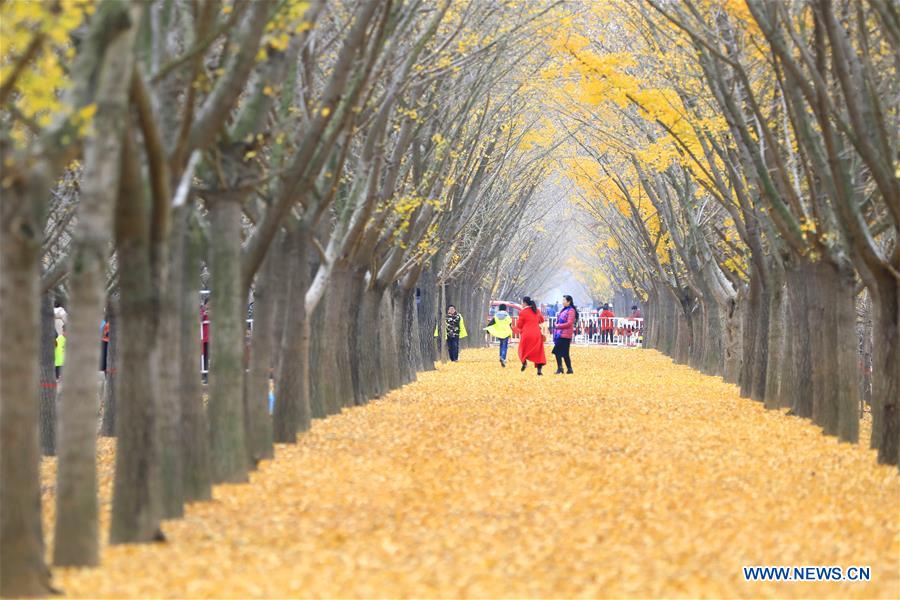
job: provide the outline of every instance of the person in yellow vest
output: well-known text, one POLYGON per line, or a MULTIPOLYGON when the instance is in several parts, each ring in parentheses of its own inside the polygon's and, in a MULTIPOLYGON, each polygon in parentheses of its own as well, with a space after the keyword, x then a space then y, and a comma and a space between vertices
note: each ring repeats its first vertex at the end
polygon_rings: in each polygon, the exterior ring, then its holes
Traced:
POLYGON ((485 329, 491 335, 499 340, 500 344, 499 349, 499 355, 501 366, 505 368, 508 347, 512 332, 512 321, 505 304, 500 304, 497 311, 485 329))
POLYGON ((65 325, 62 325, 60 334, 56 337, 55 344, 55 374, 57 379, 61 378, 63 368, 65 359, 66 335, 66 329, 65 325))
MULTIPOLYGON (((446 340, 449 357, 452 362, 457 362, 459 357, 459 340, 468 336, 462 315, 457 312, 455 306, 449 304, 445 321, 446 340)), ((438 337, 440 328, 436 325, 434 336, 438 337)))

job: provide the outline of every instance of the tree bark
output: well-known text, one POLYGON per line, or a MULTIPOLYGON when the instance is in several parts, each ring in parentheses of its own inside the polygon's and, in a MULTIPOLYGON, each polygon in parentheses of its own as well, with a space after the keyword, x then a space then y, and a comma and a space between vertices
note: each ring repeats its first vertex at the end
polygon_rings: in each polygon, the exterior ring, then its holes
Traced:
POLYGON ((275 312, 280 283, 284 281, 284 263, 281 255, 275 248, 265 258, 253 289, 254 305, 254 317, 249 368, 246 380, 246 392, 244 400, 247 445, 249 462, 254 467, 262 459, 274 458, 272 417, 269 412, 270 379, 272 371, 272 359, 275 348, 275 312))
POLYGON ((25 181, 18 180, 4 188, 0 211, 0 306, 16 308, 0 310, 0 438, 2 445, 0 456, 0 540, 0 595, 22 597, 45 596, 50 590, 50 574, 44 561, 41 513, 40 475, 38 362, 39 342, 35 332, 40 326, 39 294, 39 263, 44 205, 49 194, 48 178, 41 168, 36 168, 25 181))
POLYGON ((188 217, 181 277, 182 281, 178 317, 180 321, 180 370, 178 376, 180 384, 181 415, 182 421, 180 446, 182 457, 183 490, 185 501, 207 500, 211 498, 211 475, 208 420, 203 402, 200 369, 200 358, 202 350, 199 310, 200 255, 201 251, 200 231, 196 219, 196 214, 192 212, 188 217))
POLYGON ((875 309, 873 372, 873 419, 872 446, 878 449, 878 461, 887 464, 900 464, 900 282, 887 275, 878 278, 878 287, 873 294, 875 309))
POLYGON ((793 378, 793 385, 788 389, 792 414, 811 419, 813 403, 811 343, 808 299, 810 291, 808 287, 810 283, 809 263, 801 259, 797 264, 788 269, 787 274, 788 287, 790 294, 790 303, 789 307, 792 331, 791 342, 791 357, 792 363, 790 371, 793 378))
POLYGON ((183 283, 185 241, 189 214, 184 204, 172 214, 173 226, 171 232, 165 285, 161 297, 161 318, 159 330, 160 345, 165 351, 158 353, 161 395, 159 399, 160 409, 158 424, 161 453, 161 472, 163 517, 168 518, 179 518, 183 516, 184 494, 183 454, 180 447, 182 436, 182 427, 180 378, 182 353, 180 346, 182 342, 181 323, 179 318, 183 283))
POLYGON ((243 407, 243 364, 245 299, 241 295, 240 271, 241 245, 241 204, 226 195, 210 202, 211 258, 210 345, 211 361, 208 409, 210 429, 211 469, 213 482, 248 482, 248 470, 243 407))
POLYGON ((112 544, 150 541, 162 537, 159 525, 162 511, 157 417, 159 409, 157 404, 158 386, 156 351, 156 318, 159 308, 159 297, 153 284, 149 253, 150 243, 149 204, 145 196, 133 133, 126 129, 123 146, 122 174, 116 211, 116 239, 119 275, 120 366, 117 379, 117 445, 110 540, 112 544))
POLYGON ((302 228, 288 233, 285 240, 288 247, 286 263, 289 282, 284 297, 283 333, 280 337, 280 353, 275 390, 274 439, 280 443, 295 443, 297 432, 309 430, 313 414, 310 404, 310 326, 304 300, 310 281, 308 232, 302 228))
POLYGON ((120 26, 106 33, 110 36, 99 74, 96 74, 96 103, 101 107, 93 121, 94 134, 85 144, 85 168, 82 180, 69 281, 68 325, 65 382, 59 405, 58 454, 54 558, 55 565, 74 566, 93 566, 99 564, 99 533, 96 464, 99 347, 98 328, 106 301, 106 266, 113 212, 120 178, 123 132, 127 124, 128 96, 134 57, 133 46, 141 10, 126 3, 103 6, 111 22, 120 26))
POLYGON ((55 375, 55 342, 56 334, 53 307, 53 292, 47 292, 41 296, 40 338, 40 436, 42 453, 46 456, 54 456, 56 452, 57 392, 57 383, 55 375))

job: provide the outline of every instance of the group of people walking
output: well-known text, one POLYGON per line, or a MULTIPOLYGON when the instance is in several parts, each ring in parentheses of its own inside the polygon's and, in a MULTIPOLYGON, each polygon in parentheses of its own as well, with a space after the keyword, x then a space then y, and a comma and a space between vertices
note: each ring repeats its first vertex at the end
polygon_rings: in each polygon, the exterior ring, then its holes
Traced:
MULTIPOLYGON (((526 371, 529 361, 535 365, 538 377, 543 375, 542 371, 547 362, 544 346, 546 339, 542 326, 546 320, 533 299, 527 296, 522 299, 523 308, 519 312, 517 321, 514 325, 506 304, 500 304, 496 313, 484 329, 499 341, 499 359, 502 367, 506 367, 509 342, 514 332, 519 334, 518 357, 521 364, 521 371, 526 371)), ((563 299, 563 308, 557 316, 553 330, 553 347, 552 354, 556 357, 557 369, 555 374, 573 374, 570 352, 570 348, 579 314, 572 297, 566 294, 563 299), (566 371, 562 370, 565 362, 566 371)), ((445 320, 445 335, 450 361, 457 362, 459 357, 459 340, 468 336, 462 315, 451 304, 448 308, 445 320)), ((438 337, 437 327, 434 335, 438 337)))

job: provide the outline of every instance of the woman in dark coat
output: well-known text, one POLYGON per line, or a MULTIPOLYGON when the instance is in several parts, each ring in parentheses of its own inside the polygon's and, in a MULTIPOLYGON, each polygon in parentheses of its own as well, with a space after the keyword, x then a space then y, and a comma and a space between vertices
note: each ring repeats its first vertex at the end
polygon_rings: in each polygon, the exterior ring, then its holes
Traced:
POLYGON ((532 361, 537 368, 537 374, 542 376, 542 368, 546 363, 543 336, 540 329, 540 325, 544 320, 543 316, 538 309, 535 302, 531 298, 526 296, 522 302, 524 307, 519 313, 515 329, 521 334, 518 347, 518 353, 522 366, 520 370, 524 371, 527 367, 527 361, 532 361))

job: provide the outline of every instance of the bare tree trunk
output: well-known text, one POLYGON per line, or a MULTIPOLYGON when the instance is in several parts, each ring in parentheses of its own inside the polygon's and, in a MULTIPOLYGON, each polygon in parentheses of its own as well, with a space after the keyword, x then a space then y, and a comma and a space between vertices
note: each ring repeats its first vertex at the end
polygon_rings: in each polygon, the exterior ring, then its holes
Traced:
POLYGON ((872 445, 878 449, 878 462, 889 464, 900 464, 900 282, 885 274, 878 281, 878 288, 873 293, 875 310, 873 373, 873 422, 872 445))
POLYGON ((42 453, 46 456, 54 456, 56 452, 56 431, 57 413, 56 409, 57 395, 57 383, 55 375, 55 340, 56 334, 53 307, 53 292, 47 292, 41 297, 40 358, 40 434, 42 453))
POLYGON ((163 351, 158 354, 161 394, 159 399, 160 411, 158 423, 161 454, 162 507, 164 518, 181 518, 184 511, 184 479, 181 447, 182 430, 180 375, 182 354, 180 346, 182 342, 179 307, 181 303, 184 265, 183 266, 188 214, 187 207, 183 205, 180 209, 173 211, 166 279, 161 299, 161 314, 159 344, 163 351))
POLYGON ((380 313, 384 317, 378 322, 381 329, 379 336, 382 372, 382 395, 401 386, 400 345, 397 340, 396 333, 397 326, 401 322, 402 314, 395 309, 393 295, 388 291, 382 291, 380 302, 380 313))
MULTIPOLYGON (((323 418, 327 417, 326 397, 333 382, 322 376, 326 371, 326 363, 333 359, 327 355, 328 349, 325 336, 319 335, 310 336, 309 351, 309 379, 310 409, 312 418, 323 418)), ((311 315, 311 321, 321 324, 325 319, 325 302, 320 302, 311 315)), ((276 387, 276 412, 278 400, 278 391, 276 387)), ((282 364, 285 358, 282 356, 282 364)))
POLYGON ((395 286, 393 290, 395 306, 399 307, 398 332, 397 340, 399 344, 401 376, 400 384, 403 385, 416 380, 416 373, 419 368, 418 362, 419 342, 417 338, 416 310, 414 294, 401 286, 395 286))
POLYGON ((813 401, 811 343, 808 299, 810 291, 808 287, 810 282, 809 263, 802 260, 787 270, 787 279, 790 296, 789 306, 792 331, 791 359, 793 363, 790 370, 793 378, 793 385, 787 390, 790 395, 791 412, 800 417, 811 418, 813 411, 813 401))
POLYGON ((99 347, 98 328, 106 301, 106 266, 113 212, 120 178, 123 132, 127 123, 128 95, 134 57, 133 44, 141 12, 140 8, 123 4, 107 7, 128 24, 108 33, 111 37, 96 83, 97 89, 96 102, 101 108, 93 122, 94 133, 85 146, 85 171, 82 179, 70 277, 65 385, 60 400, 60 426, 58 432, 57 500, 54 543, 54 564, 69 566, 93 566, 99 564, 99 533, 96 464, 99 347))
MULTIPOLYGON (((351 302, 348 297, 352 282, 346 267, 342 265, 335 265, 321 308, 322 317, 313 320, 318 323, 327 323, 327 327, 317 328, 316 367, 315 371, 317 400, 325 416, 340 413, 343 406, 351 406, 353 402, 353 393, 349 359, 349 349, 347 339, 350 334, 349 323, 347 316, 351 302)), ((359 299, 352 299, 353 303, 359 299)))
POLYGON ((780 271, 779 267, 773 264, 772 272, 773 276, 769 297, 769 321, 767 334, 768 338, 767 345, 768 350, 764 402, 766 408, 773 409, 781 408, 785 403, 782 398, 782 389, 783 369, 786 362, 783 354, 786 325, 783 317, 785 310, 785 300, 788 292, 784 287, 783 276, 779 275, 780 271))
POLYGON ((307 230, 298 229, 289 233, 284 240, 288 250, 286 259, 288 283, 284 295, 284 310, 283 331, 280 337, 278 368, 275 388, 274 439, 280 443, 295 443, 297 431, 307 431, 311 422, 309 367, 309 319, 307 315, 304 298, 310 283, 310 271, 308 262, 309 243, 307 230))
POLYGON ((159 308, 159 298, 153 282, 149 255, 150 239, 149 206, 144 191, 133 133, 124 135, 122 175, 116 214, 116 236, 119 276, 120 358, 117 385, 117 444, 110 541, 114 543, 146 542, 162 537, 159 525, 162 511, 158 430, 158 385, 156 351, 156 319, 159 308))
POLYGON ((267 253, 253 289, 254 303, 254 317, 249 371, 246 380, 247 390, 244 401, 245 408, 248 457, 254 467, 261 459, 271 459, 274 455, 272 418, 269 413, 269 401, 270 381, 273 353, 276 338, 275 331, 275 316, 276 302, 281 284, 284 280, 284 262, 281 254, 276 246, 267 253))
POLYGON ((40 458, 38 412, 38 337, 34 334, 40 327, 39 292, 39 262, 41 243, 41 216, 50 189, 45 175, 40 167, 30 174, 28 181, 16 181, 4 190, 4 197, 0 205, 0 293, 0 339, 0 461, 0 540, 0 595, 25 597, 44 596, 50 591, 50 574, 44 561, 39 468, 40 458))
POLYGON ((248 470, 243 407, 243 363, 245 302, 240 281, 241 237, 241 204, 228 196, 223 196, 210 202, 211 258, 211 351, 213 359, 211 364, 208 409, 210 429, 212 478, 214 482, 247 482, 248 470))
POLYGON ((810 347, 811 355, 813 399, 813 421, 822 427, 827 435, 840 435, 841 440, 855 442, 858 438, 858 374, 856 354, 855 308, 854 303, 852 273, 847 277, 843 276, 838 266, 824 260, 811 264, 811 279, 806 282, 812 288, 809 297, 809 315, 812 338, 810 347))
POLYGON ((434 281, 433 268, 426 268, 419 283, 419 299, 417 308, 420 348, 420 352, 422 359, 422 370, 428 371, 435 369, 436 349, 433 333, 436 327, 435 316, 437 310, 435 299, 436 286, 434 281))
POLYGON ((179 311, 181 341, 180 346, 180 369, 179 373, 182 427, 180 444, 182 459, 183 490, 185 501, 206 500, 211 499, 211 475, 208 420, 203 403, 200 371, 201 341, 201 326, 199 318, 199 292, 201 241, 195 214, 190 214, 188 219, 185 243, 179 311))
POLYGON ((381 312, 382 290, 371 289, 365 291, 360 299, 355 324, 357 332, 356 339, 355 355, 353 359, 357 366, 360 389, 358 403, 362 404, 380 396, 387 390, 387 378, 384 351, 381 342, 381 338, 384 332, 382 321, 389 319, 389 316, 381 312))
POLYGON ((741 364, 743 354, 741 344, 742 337, 741 326, 741 316, 740 305, 743 301, 743 294, 739 291, 736 297, 729 302, 726 316, 724 340, 724 379, 727 383, 738 384, 740 376, 741 364))

